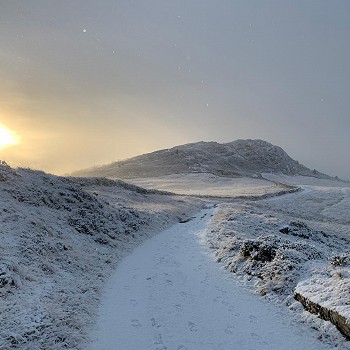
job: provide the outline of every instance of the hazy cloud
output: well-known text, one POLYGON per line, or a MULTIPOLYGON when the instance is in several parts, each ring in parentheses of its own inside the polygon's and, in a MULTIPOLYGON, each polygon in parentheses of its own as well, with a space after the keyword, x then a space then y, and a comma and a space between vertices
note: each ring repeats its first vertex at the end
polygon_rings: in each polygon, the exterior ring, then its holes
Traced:
POLYGON ((349 131, 350 51, 350 5, 348 1, 304 1, 300 0, 236 1, 183 0, 175 1, 154 0, 114 1, 71 0, 63 1, 4 1, 0 1, 0 97, 0 122, 7 123, 22 136, 22 145, 1 152, 0 156, 21 163, 27 162, 50 171, 61 173, 94 164, 107 162, 182 143, 203 140, 226 142, 239 138, 261 138, 281 146, 295 158, 306 165, 332 174, 350 178, 350 167, 347 163, 347 151, 350 147, 349 131))

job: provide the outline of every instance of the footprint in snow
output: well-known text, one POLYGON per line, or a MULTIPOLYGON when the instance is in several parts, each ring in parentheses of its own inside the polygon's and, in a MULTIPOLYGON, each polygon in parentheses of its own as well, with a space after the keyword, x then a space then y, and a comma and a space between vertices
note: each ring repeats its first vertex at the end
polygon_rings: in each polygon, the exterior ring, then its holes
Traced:
POLYGON ((156 264, 157 266, 165 263, 166 261, 165 257, 160 257, 162 258, 158 258, 158 260, 156 264))
POLYGON ((218 296, 214 298, 213 301, 216 302, 221 302, 219 301, 223 298, 220 296, 218 296))
POLYGON ((131 321, 132 327, 137 328, 143 327, 142 326, 139 321, 138 319, 134 319, 131 321))
POLYGON ((209 278, 210 277, 208 273, 206 273, 204 279, 200 282, 203 283, 207 282, 207 281, 209 278))
POLYGON ((250 333, 251 337, 256 340, 260 342, 257 342, 261 345, 268 345, 268 343, 263 340, 258 334, 254 333, 250 333))
POLYGON ((226 334, 232 335, 234 332, 235 327, 233 326, 227 326, 224 331, 226 334))
POLYGON ((188 322, 188 327, 191 332, 197 332, 198 330, 197 325, 193 322, 188 322))
POLYGON ((149 301, 152 302, 156 301, 157 300, 157 296, 155 294, 151 294, 148 298, 149 301))
POLYGON ((138 303, 136 299, 131 299, 130 301, 131 305, 135 307, 136 305, 137 307, 138 303))
POLYGON ((181 263, 175 260, 174 262, 173 260, 171 265, 175 267, 180 267, 181 265, 181 263))
POLYGON ((250 323, 256 323, 257 322, 257 318, 255 316, 251 315, 249 317, 250 323))
POLYGON ((152 318, 151 321, 152 327, 160 328, 161 326, 155 318, 152 318))
POLYGON ((179 345, 181 346, 178 346, 176 350, 187 350, 189 349, 185 346, 183 345, 179 345))
POLYGON ((258 340, 262 338, 257 334, 255 333, 250 333, 250 334, 252 338, 258 340))
POLYGON ((175 310, 179 312, 182 311, 182 306, 180 304, 176 304, 175 306, 175 310))
POLYGON ((161 333, 160 335, 159 333, 156 337, 155 342, 154 340, 154 345, 160 345, 156 347, 156 350, 165 350, 168 348, 164 345, 163 341, 161 333))
POLYGON ((216 290, 224 295, 228 294, 227 293, 226 291, 216 286, 215 287, 216 290))

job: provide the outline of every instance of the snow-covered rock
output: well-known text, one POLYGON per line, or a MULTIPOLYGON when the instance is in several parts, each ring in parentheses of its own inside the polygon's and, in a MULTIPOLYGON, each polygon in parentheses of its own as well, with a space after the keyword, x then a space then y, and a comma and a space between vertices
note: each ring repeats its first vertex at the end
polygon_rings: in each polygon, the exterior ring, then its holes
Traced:
POLYGON ((323 319, 331 321, 350 341, 350 254, 347 252, 340 255, 332 256, 328 263, 318 264, 311 269, 311 276, 299 282, 295 289, 295 298, 302 303, 307 310, 317 315, 323 319))

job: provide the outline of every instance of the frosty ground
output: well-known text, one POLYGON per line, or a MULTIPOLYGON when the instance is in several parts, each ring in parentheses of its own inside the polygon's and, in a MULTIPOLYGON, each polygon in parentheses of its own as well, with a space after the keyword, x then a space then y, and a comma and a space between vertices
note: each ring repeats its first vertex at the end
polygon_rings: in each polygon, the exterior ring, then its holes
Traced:
POLYGON ((262 175, 289 184, 299 185, 303 190, 295 193, 258 201, 243 201, 221 205, 207 232, 208 245, 214 250, 216 259, 252 290, 274 303, 285 305, 310 326, 318 330, 320 338, 332 348, 336 346, 345 349, 349 349, 349 342, 345 340, 330 322, 326 322, 300 309, 300 303, 296 303, 294 297, 299 293, 307 299, 307 304, 313 303, 331 313, 334 312, 343 318, 343 325, 337 326, 348 328, 350 316, 350 301, 349 258, 350 190, 349 185, 340 182, 299 177, 274 176, 270 174, 262 175))
POLYGON ((241 350, 266 349, 328 349, 329 347, 317 340, 315 332, 303 329, 293 321, 286 311, 273 306, 251 294, 235 283, 228 272, 220 269, 219 265, 215 265, 203 246, 206 240, 206 229, 215 210, 205 208, 189 222, 176 225, 154 237, 138 248, 120 264, 108 285, 102 300, 98 321, 93 334, 94 341, 89 350, 112 350, 116 349, 131 350, 138 349, 215 350, 243 349, 241 350))
MULTIPOLYGON (((348 263, 350 188, 345 183, 300 177, 291 177, 263 174, 266 179, 236 179, 216 178, 206 174, 199 181, 200 194, 215 197, 228 195, 241 198, 224 204, 226 197, 221 200, 211 220, 201 219, 185 222, 202 208, 206 200, 187 196, 194 184, 193 175, 186 175, 183 180, 179 177, 171 185, 173 192, 187 191, 186 196, 175 196, 141 188, 118 181, 103 179, 62 178, 26 169, 13 169, 3 164, 0 167, 1 208, 0 307, 2 318, 0 329, 0 349, 86 349, 92 336, 100 305, 114 305, 109 301, 107 282, 114 271, 121 271, 128 260, 122 260, 139 244, 177 222, 181 229, 162 234, 138 249, 150 250, 158 238, 163 244, 161 251, 153 253, 179 256, 180 264, 185 271, 177 271, 175 266, 165 264, 157 277, 175 272, 172 283, 185 272, 190 274, 189 280, 200 284, 203 292, 181 300, 184 306, 175 328, 189 336, 187 344, 170 337, 171 322, 164 318, 166 313, 143 320, 127 316, 121 320, 129 330, 149 335, 151 349, 196 349, 191 342, 191 334, 203 340, 203 348, 210 349, 206 332, 208 325, 229 344, 229 339, 242 339, 247 349, 268 346, 263 342, 278 344, 279 339, 266 338, 261 324, 272 320, 253 313, 245 314, 243 309, 252 303, 265 314, 277 312, 277 319, 283 320, 286 326, 273 323, 279 329, 289 328, 291 316, 302 321, 306 347, 311 349, 317 343, 315 336, 322 340, 318 347, 350 349, 349 343, 330 322, 324 321, 303 310, 302 305, 293 298, 296 289, 314 302, 336 310, 349 319, 349 284, 348 263), (206 308, 200 316, 194 301, 204 297, 202 305, 209 305, 218 296, 223 323, 213 321, 216 316, 206 308), (262 200, 250 200, 256 194, 262 196, 280 193, 280 183, 300 186, 303 190, 295 193, 262 200), (236 282, 229 281, 217 269, 224 266, 236 282), (242 309, 239 317, 231 312, 226 302, 242 309), (203 254, 207 248, 220 264, 216 264, 203 254), (195 227, 201 229, 202 246, 198 244, 195 227), (201 285, 205 269, 212 279, 201 285), (226 294, 216 289, 214 285, 221 285, 226 294), (245 324, 240 335, 239 323, 245 324), (262 321, 254 323, 251 315, 262 321), (237 280, 245 289, 237 288, 237 280)), ((168 294, 157 293, 157 281, 168 291, 173 291, 171 282, 163 284, 148 269, 130 275, 126 273, 125 278, 139 277, 147 290, 161 297, 168 294)), ((139 291, 119 289, 114 302, 122 307, 121 297, 139 291)), ((149 182, 146 187, 158 189, 162 178, 153 185, 149 182)), ((147 300, 156 311, 157 301, 147 300)), ((298 334, 300 325, 296 325, 292 334, 298 334)), ((193 287, 187 283, 190 295, 193 287)), ((171 298, 181 298, 181 293, 171 298)), ((232 349, 223 344, 222 349, 232 349)))
POLYGON ((124 183, 101 179, 74 179, 62 178, 27 169, 12 169, 4 164, 0 164, 0 218, 1 222, 0 261, 0 350, 17 349, 85 349, 85 345, 96 318, 96 312, 104 284, 118 263, 138 244, 175 222, 186 219, 193 212, 198 211, 202 204, 198 200, 185 198, 180 199, 141 189, 124 183))
POLYGON ((177 174, 165 176, 161 176, 152 178, 144 178, 128 179, 129 182, 149 189, 157 189, 182 195, 205 196, 229 198, 243 196, 263 195, 276 193, 277 188, 274 182, 263 180, 265 179, 242 177, 233 178, 227 177, 222 177, 208 173, 191 173, 189 174, 177 174))
POLYGON ((187 195, 192 193, 217 197, 221 193, 225 198, 227 193, 240 198, 245 195, 249 198, 256 192, 263 196, 269 194, 283 184, 291 186, 299 186, 302 190, 295 193, 256 201, 242 199, 220 204, 206 230, 204 235, 206 244, 212 251, 215 259, 228 269, 249 289, 275 305, 284 305, 299 322, 305 323, 306 327, 318 330, 314 333, 330 349, 339 347, 345 349, 350 348, 349 343, 333 324, 307 312, 295 298, 295 293, 300 292, 310 301, 336 312, 344 318, 347 326, 349 318, 349 285, 348 270, 349 256, 347 248, 350 242, 349 235, 350 189, 348 184, 342 182, 299 176, 292 177, 268 174, 263 174, 266 180, 242 178, 235 179, 219 178, 210 174, 189 174, 184 176, 176 175, 145 179, 133 179, 132 181, 146 187, 168 190, 187 195))

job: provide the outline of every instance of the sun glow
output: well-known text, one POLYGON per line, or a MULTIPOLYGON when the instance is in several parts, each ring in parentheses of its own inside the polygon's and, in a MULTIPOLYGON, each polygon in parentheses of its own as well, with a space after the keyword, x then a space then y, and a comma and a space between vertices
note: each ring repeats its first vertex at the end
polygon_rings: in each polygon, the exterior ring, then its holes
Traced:
POLYGON ((19 138, 15 132, 11 130, 4 126, 5 125, 0 124, 0 148, 4 148, 15 145, 19 143, 19 138))

